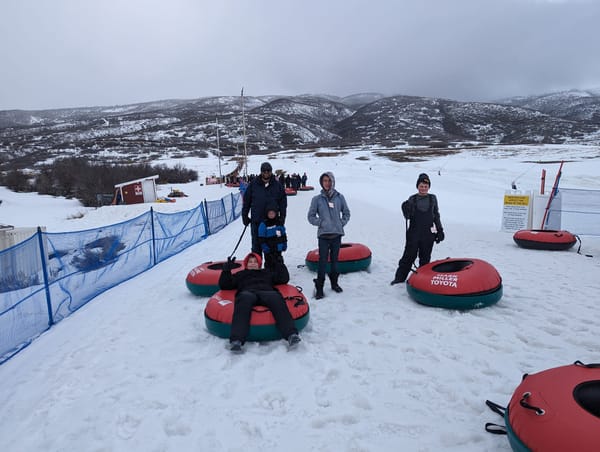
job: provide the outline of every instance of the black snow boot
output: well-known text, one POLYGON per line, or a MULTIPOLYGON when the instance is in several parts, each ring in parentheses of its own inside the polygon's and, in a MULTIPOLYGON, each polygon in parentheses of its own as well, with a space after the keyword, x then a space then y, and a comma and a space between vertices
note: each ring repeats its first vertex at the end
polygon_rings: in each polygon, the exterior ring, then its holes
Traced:
POLYGON ((400 266, 396 271, 394 279, 390 284, 393 285, 405 282, 407 275, 406 275, 404 270, 400 266))
POLYGON ((331 273, 330 272, 329 277, 331 283, 331 287, 335 292, 339 293, 343 292, 343 290, 338 284, 338 280, 339 274, 335 273, 331 273))
POLYGON ((324 279, 314 279, 315 286, 316 290, 315 297, 317 299, 322 299, 324 296, 323 288, 324 284, 324 279))

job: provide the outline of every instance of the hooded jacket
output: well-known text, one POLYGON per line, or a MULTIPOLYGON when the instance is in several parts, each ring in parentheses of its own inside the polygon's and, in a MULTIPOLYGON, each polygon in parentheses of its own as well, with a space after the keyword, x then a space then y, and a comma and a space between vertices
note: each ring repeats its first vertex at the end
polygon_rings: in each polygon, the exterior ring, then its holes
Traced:
POLYGON ((317 234, 318 238, 324 235, 344 235, 344 227, 348 222, 350 218, 350 211, 343 195, 335 189, 335 179, 333 173, 327 172, 321 175, 319 179, 321 185, 324 176, 328 176, 331 180, 331 188, 328 192, 322 189, 320 193, 312 198, 310 207, 307 214, 307 218, 310 224, 318 227, 317 234))

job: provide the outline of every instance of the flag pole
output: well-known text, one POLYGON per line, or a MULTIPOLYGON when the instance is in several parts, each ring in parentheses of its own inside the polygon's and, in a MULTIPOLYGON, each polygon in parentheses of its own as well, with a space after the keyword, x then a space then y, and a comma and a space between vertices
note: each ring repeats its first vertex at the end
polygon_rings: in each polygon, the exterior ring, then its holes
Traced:
POLYGON ((244 173, 246 180, 247 178, 247 150, 246 129, 245 117, 244 104, 244 99, 243 88, 242 86, 241 93, 241 105, 242 111, 243 129, 243 133, 244 155, 243 163, 244 167, 244 173))

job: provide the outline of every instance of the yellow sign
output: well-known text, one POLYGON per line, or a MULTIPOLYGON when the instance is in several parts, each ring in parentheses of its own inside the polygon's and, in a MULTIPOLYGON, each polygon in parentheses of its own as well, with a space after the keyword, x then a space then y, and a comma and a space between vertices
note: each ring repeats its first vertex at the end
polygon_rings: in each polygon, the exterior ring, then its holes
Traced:
POLYGON ((530 227, 531 201, 532 193, 522 194, 517 194, 513 192, 505 192, 502 220, 502 230, 507 231, 514 231, 530 227))
POLYGON ((504 205, 524 206, 528 206, 529 204, 530 196, 528 195, 505 195, 504 198, 504 205))

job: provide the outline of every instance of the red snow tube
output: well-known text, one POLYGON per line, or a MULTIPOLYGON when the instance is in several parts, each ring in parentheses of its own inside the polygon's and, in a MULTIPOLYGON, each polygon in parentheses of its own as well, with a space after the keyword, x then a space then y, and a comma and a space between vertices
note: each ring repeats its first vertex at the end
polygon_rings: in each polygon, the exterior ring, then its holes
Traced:
POLYGON ((486 307, 497 302, 502 297, 502 278, 492 265, 483 260, 471 258, 448 258, 429 263, 418 268, 409 278, 407 282, 407 290, 410 296, 418 302, 425 305, 460 310, 486 307))
POLYGON ((576 360, 574 364, 555 368, 524 376, 522 381, 513 394, 505 414, 509 442, 514 451, 562 451, 597 452, 600 448, 600 364, 584 364, 576 360))
POLYGON ((298 191, 307 191, 314 190, 314 186, 306 185, 307 186, 302 186, 298 188, 298 191))
MULTIPOLYGON (((347 273, 357 271, 366 270, 370 265, 372 257, 372 253, 368 247, 359 243, 341 243, 338 259, 338 271, 341 273, 347 273)), ((319 252, 317 248, 316 250, 309 251, 305 259, 305 262, 308 268, 313 271, 318 271, 319 252)), ((330 273, 330 265, 328 261, 326 265, 326 272, 330 273)))
MULTIPOLYGON (((234 308, 234 301, 237 290, 218 290, 208 301, 204 311, 207 328, 209 332, 219 337, 226 338, 230 337, 231 326, 234 308)), ((281 336, 275 325, 275 319, 268 308, 261 306, 255 306, 251 315, 248 341, 267 341, 280 339, 281 336)), ((285 284, 276 286, 277 290, 281 293, 286 302, 289 311, 296 327, 299 331, 305 327, 309 319, 309 304, 300 289, 292 285, 285 284)))
POLYGON ((288 196, 293 196, 297 195, 297 191, 291 188, 285 188, 285 194, 288 196))
MULTIPOLYGON (((219 290, 218 282, 223 266, 227 262, 225 261, 211 262, 206 262, 192 269, 188 274, 186 278, 186 285, 191 292, 195 295, 202 296, 210 296, 219 290)), ((238 261, 234 262, 234 266, 232 269, 232 273, 236 273, 243 269, 243 261, 238 261)))
POLYGON ((519 230, 513 235, 513 239, 518 246, 529 249, 546 250, 566 250, 570 248, 575 244, 577 239, 575 235, 565 230, 519 230))

